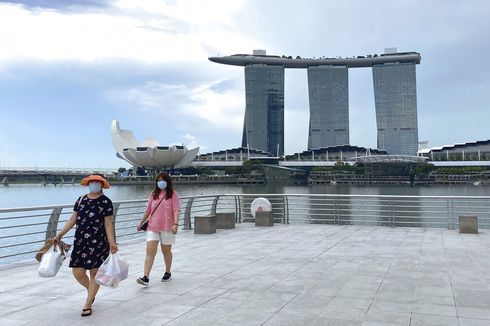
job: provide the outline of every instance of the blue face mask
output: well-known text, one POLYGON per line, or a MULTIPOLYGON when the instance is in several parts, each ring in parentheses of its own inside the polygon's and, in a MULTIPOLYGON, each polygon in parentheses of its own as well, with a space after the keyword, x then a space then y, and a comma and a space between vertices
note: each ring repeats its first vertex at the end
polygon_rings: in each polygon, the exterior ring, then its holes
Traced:
POLYGON ((93 193, 97 193, 101 191, 102 189, 102 184, 99 182, 89 182, 88 187, 90 192, 93 193))
POLYGON ((158 188, 162 190, 166 189, 167 187, 167 182, 163 180, 159 181, 157 183, 158 188))

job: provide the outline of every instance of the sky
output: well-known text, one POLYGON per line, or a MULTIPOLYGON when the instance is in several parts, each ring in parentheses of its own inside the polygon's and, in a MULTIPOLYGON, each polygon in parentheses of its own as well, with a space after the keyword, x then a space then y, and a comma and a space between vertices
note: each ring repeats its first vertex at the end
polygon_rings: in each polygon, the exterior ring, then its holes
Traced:
MULTIPOLYGON (((490 139, 490 71, 488 61, 490 50, 490 0, 379 0, 375 1, 285 0, 89 0, 0 1, 0 167, 68 167, 109 168, 128 167, 126 162, 116 158, 110 135, 111 121, 118 120, 122 129, 131 129, 139 142, 154 136, 163 145, 184 143, 189 149, 199 145, 202 153, 240 147, 245 107, 244 72, 242 67, 210 63, 209 56, 252 53, 253 49, 266 49, 268 54, 308 57, 348 57, 385 52, 384 48, 395 47, 401 52, 414 51, 421 53, 422 61, 417 67, 417 92, 419 139, 428 141, 430 147, 469 141, 490 139)), ((371 68, 349 69, 350 144, 376 148, 376 122, 371 68)), ((287 69, 285 75, 285 152, 289 154, 305 150, 307 146, 309 111, 307 78, 305 69, 287 69)))

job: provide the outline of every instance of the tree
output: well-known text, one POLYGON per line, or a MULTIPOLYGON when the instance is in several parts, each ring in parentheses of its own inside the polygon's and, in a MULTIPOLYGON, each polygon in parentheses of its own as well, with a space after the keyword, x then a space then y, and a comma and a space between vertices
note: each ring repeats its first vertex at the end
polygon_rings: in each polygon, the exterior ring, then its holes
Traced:
POLYGON ((424 164, 416 167, 415 172, 416 175, 426 175, 430 173, 435 168, 433 164, 427 163, 424 164))

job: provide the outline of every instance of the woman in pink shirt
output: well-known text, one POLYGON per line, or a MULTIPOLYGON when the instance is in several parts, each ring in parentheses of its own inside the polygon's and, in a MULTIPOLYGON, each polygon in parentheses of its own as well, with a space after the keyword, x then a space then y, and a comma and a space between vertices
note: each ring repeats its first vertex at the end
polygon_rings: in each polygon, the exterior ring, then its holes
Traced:
POLYGON ((159 241, 164 258, 165 272, 161 280, 162 282, 167 281, 171 278, 171 268, 173 255, 171 250, 172 246, 175 242, 175 236, 178 230, 179 222, 180 199, 177 193, 173 189, 171 177, 166 173, 161 173, 156 177, 155 187, 148 200, 146 211, 136 229, 140 232, 142 224, 148 219, 146 250, 146 254, 143 277, 137 279, 137 283, 143 285, 148 285, 150 273, 158 247, 159 241))

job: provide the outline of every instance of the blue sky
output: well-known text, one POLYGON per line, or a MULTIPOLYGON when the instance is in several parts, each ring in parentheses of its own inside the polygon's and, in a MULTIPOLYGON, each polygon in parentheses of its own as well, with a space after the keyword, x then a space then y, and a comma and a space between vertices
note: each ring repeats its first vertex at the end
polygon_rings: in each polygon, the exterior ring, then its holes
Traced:
MULTIPOLYGON (((315 57, 349 56, 382 53, 385 47, 397 47, 399 51, 418 51, 423 59, 417 69, 419 140, 429 140, 429 147, 474 140, 490 139, 488 124, 490 120, 490 72, 486 64, 490 47, 488 40, 490 3, 484 0, 464 1, 354 1, 222 0, 56 1, 0 1, 0 167, 18 166, 29 167, 119 167, 127 164, 116 158, 110 137, 111 120, 119 120, 121 128, 133 130, 137 139, 156 136, 163 145, 184 142, 188 147, 201 146, 201 153, 240 146, 245 102, 243 68, 216 64, 207 60, 208 56, 249 53, 254 49, 266 49, 269 54, 315 57)), ((376 147, 376 131, 371 69, 351 69, 349 73, 350 137, 352 145, 376 147)), ((287 70, 285 96, 285 149, 288 154, 306 149, 309 116, 306 70, 287 70)))

